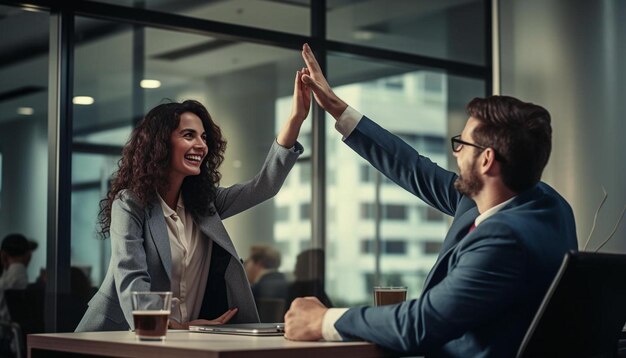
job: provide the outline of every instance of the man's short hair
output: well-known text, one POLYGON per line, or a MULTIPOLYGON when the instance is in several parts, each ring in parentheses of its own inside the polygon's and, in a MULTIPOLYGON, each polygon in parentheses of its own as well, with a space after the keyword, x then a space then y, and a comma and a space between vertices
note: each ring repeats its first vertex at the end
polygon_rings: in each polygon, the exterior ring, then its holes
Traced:
POLYGON ((9 234, 4 238, 0 247, 0 250, 6 252, 9 256, 14 257, 22 256, 31 251, 35 250, 38 246, 37 242, 29 240, 24 236, 20 234, 9 234))
POLYGON ((507 96, 491 96, 486 98, 476 98, 469 102, 467 109, 468 115, 479 120, 480 124, 474 129, 473 138, 476 144, 494 149, 498 155, 496 158, 500 163, 502 179, 505 185, 513 191, 518 193, 530 188, 539 182, 543 170, 550 156, 552 131, 550 114, 546 109, 538 105, 521 101, 515 98, 507 96))
POLYGON ((281 262, 281 257, 280 252, 273 248, 269 246, 263 245, 256 245, 251 247, 251 253, 249 259, 267 269, 276 269, 280 266, 281 262))

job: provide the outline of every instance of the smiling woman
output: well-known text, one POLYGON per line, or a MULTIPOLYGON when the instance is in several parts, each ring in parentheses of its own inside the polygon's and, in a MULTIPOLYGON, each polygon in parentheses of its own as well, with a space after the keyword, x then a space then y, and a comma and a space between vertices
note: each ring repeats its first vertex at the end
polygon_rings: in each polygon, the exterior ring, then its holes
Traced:
POLYGON ((124 190, 130 190, 144 207, 158 193, 171 207, 175 207, 175 201, 180 193, 188 209, 198 215, 214 214, 208 203, 215 200, 216 186, 222 177, 218 169, 223 161, 226 144, 220 129, 215 123, 204 106, 197 101, 190 100, 180 103, 167 103, 159 105, 148 112, 144 119, 133 132, 130 139, 123 150, 120 166, 106 199, 101 204, 100 222, 102 235, 106 235, 109 230, 112 204, 118 194, 124 190), (202 146, 195 151, 202 151, 205 158, 203 165, 192 165, 185 157, 195 146, 202 146), (205 138, 194 138, 192 131, 205 138))
POLYGON ((194 100, 162 104, 150 110, 133 132, 123 150, 118 169, 106 198, 101 201, 100 222, 102 236, 110 234, 112 253, 108 271, 103 282, 76 331, 126 330, 133 327, 131 291, 173 291, 173 301, 170 324, 173 328, 186 328, 190 324, 209 324, 258 322, 259 318, 242 263, 221 220, 246 210, 274 196, 279 190, 303 149, 296 140, 310 106, 310 94, 300 79, 302 74, 298 70, 295 80, 291 114, 273 144, 259 173, 249 181, 226 188, 218 186, 221 176, 219 168, 224 159, 226 144, 221 131, 202 104, 194 100))

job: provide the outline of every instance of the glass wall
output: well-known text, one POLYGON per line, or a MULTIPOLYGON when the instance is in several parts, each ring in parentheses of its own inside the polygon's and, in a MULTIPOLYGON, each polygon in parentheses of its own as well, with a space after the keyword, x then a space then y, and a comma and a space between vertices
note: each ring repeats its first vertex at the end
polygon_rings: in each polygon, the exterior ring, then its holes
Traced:
MULTIPOLYGON (((233 24, 297 34, 308 35, 310 28, 310 0, 281 0, 277 1, 257 0, 229 0, 213 1, 191 0, 148 0, 144 1, 130 0, 105 0, 101 2, 124 6, 143 8, 209 20, 219 21, 228 24, 233 24)), ((214 44, 231 42, 221 38, 214 44)))
POLYGON ((328 34, 329 39, 359 45, 405 52, 473 64, 486 64, 485 52, 486 18, 485 0, 445 0, 431 1, 397 0, 391 2, 384 0, 327 0, 328 8, 327 12, 328 34))
MULTIPOLYGON (((326 142, 327 154, 327 244, 328 252, 326 278, 328 292, 333 301, 342 306, 373 303, 372 288, 377 285, 407 286, 409 298, 419 297, 425 277, 435 261, 448 227, 448 219, 440 212, 432 208, 385 177, 343 143, 340 134, 334 131, 330 116, 326 142)), ((372 59, 354 59, 331 55, 329 62, 330 81, 335 85, 336 93, 354 108, 401 138, 419 152, 440 166, 455 171, 456 163, 448 155, 451 119, 456 111, 454 102, 483 95, 485 90, 482 81, 454 77, 439 71, 396 64, 381 64, 372 59), (462 95, 453 90, 459 87, 458 81, 465 85, 461 99, 452 97, 462 95)))
POLYGON ((17 233, 25 235, 28 239, 38 242, 39 246, 33 253, 32 259, 28 267, 28 278, 32 283, 39 275, 41 269, 45 268, 46 256, 48 165, 48 106, 47 102, 48 90, 48 62, 49 16, 47 12, 35 12, 7 6, 0 6, 0 122, 0 240, 8 234, 17 233))
MULTIPOLYGON (((195 99, 206 105, 213 118, 221 128, 228 143, 225 160, 220 169, 223 176, 221 186, 227 186, 250 179, 258 172, 277 132, 290 113, 293 77, 301 65, 298 51, 243 42, 232 42, 227 46, 200 49, 202 44, 219 41, 219 38, 168 31, 145 27, 121 26, 113 23, 78 17, 76 33, 75 64, 75 94, 92 98, 88 104, 74 104, 74 143, 79 144, 73 154, 73 184, 72 203, 81 203, 74 208, 72 216, 72 264, 87 269, 95 286, 100 284, 105 275, 109 257, 109 240, 100 240, 96 234, 99 200, 106 195, 108 179, 115 170, 121 147, 126 142, 135 121, 134 110, 139 106, 138 117, 160 103, 195 99)), ((284 248, 292 243, 310 240, 310 222, 308 218, 299 227, 302 237, 278 234, 274 222, 279 220, 284 204, 272 200, 224 221, 240 255, 245 259, 251 245, 266 244, 278 247, 283 254, 284 267, 290 272, 294 258, 284 248)), ((297 165, 285 186, 286 191, 294 176, 306 176, 309 184, 299 190, 310 195, 310 162, 297 165)), ((310 129, 304 129, 302 142, 310 153, 310 129)))
MULTIPOLYGON (((303 65, 299 48, 304 41, 312 44, 335 90, 347 102, 450 171, 456 169, 448 150, 448 137, 460 132, 466 119, 463 106, 474 96, 483 96, 488 90, 489 72, 487 0, 451 0, 431 2, 364 0, 326 0, 326 10, 317 2, 308 0, 142 1, 108 0, 96 3, 87 1, 72 3, 62 15, 75 21, 70 35, 62 44, 70 46, 70 72, 53 74, 71 80, 71 97, 71 119, 56 117, 56 124, 69 125, 72 131, 71 192, 48 193, 48 141, 47 100, 50 32, 49 13, 22 10, 20 2, 0 8, 0 235, 18 231, 41 243, 28 270, 32 281, 45 264, 46 244, 71 243, 71 252, 56 253, 60 266, 69 263, 88 275, 90 287, 101 284, 110 259, 110 242, 97 237, 99 202, 104 196, 130 132, 148 110, 163 102, 197 99, 205 104, 228 140, 221 185, 226 186, 247 180, 257 173, 279 128, 290 112, 293 76, 303 65), (58 204, 71 207, 71 237, 47 237, 47 197, 61 198, 58 204)), ((425 275, 433 264, 448 226, 448 219, 391 183, 343 144, 330 119, 321 113, 306 120, 299 139, 305 150, 277 197, 224 222, 241 258, 248 258, 252 245, 263 244, 277 249, 283 258, 278 270, 291 282, 305 276, 335 306, 371 303, 371 287, 378 284, 407 285, 410 298, 419 296, 425 275)), ((67 288, 68 277, 53 277, 67 288)))

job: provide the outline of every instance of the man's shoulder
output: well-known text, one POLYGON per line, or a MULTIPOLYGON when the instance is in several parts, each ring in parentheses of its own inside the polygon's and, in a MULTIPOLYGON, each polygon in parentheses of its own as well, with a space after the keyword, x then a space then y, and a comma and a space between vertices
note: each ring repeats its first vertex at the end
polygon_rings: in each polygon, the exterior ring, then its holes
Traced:
POLYGON ((28 284, 28 280, 26 266, 22 263, 12 263, 5 271, 2 275, 2 280, 4 283, 4 289, 24 289, 28 284))
POLYGON ((532 214, 536 211, 559 211, 564 210, 571 213, 572 212, 571 207, 567 200, 560 195, 558 191, 553 188, 549 185, 543 182, 539 182, 531 188, 518 194, 514 200, 501 211, 506 212, 507 210, 518 211, 528 214, 532 214))
POLYGON ((280 272, 276 271, 272 272, 269 272, 265 274, 261 277, 257 283, 269 284, 282 283, 286 283, 286 278, 284 274, 280 272))

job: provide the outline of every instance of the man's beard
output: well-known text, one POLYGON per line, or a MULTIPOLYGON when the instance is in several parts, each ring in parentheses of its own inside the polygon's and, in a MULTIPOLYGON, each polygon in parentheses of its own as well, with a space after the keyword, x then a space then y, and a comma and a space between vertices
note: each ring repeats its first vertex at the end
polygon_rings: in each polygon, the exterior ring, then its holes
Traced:
POLYGON ((469 197, 474 197, 483 188, 484 184, 481 180, 478 174, 478 171, 476 167, 477 161, 474 161, 469 172, 465 177, 460 174, 454 183, 454 186, 460 193, 469 197))

